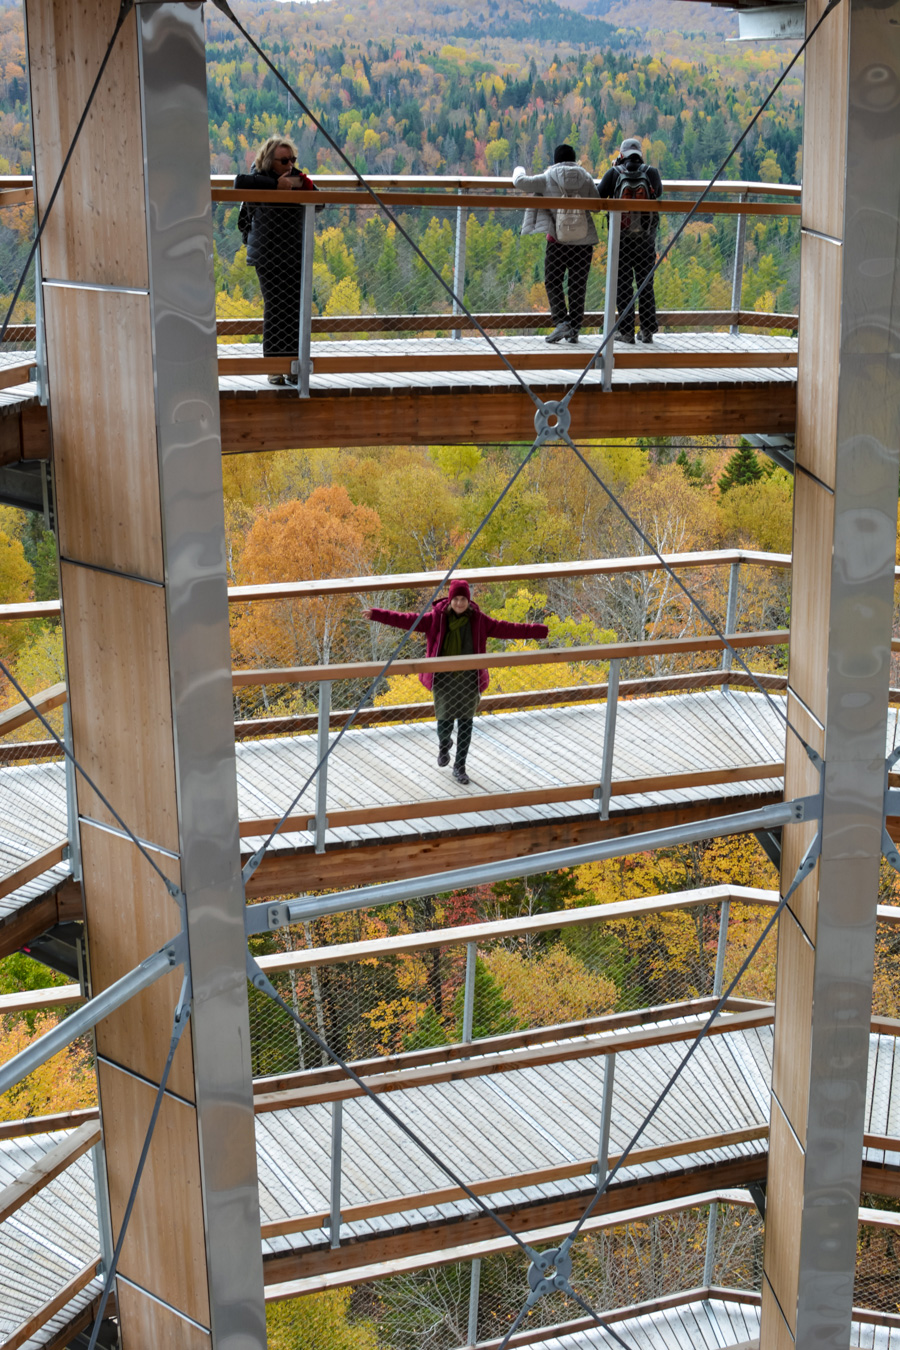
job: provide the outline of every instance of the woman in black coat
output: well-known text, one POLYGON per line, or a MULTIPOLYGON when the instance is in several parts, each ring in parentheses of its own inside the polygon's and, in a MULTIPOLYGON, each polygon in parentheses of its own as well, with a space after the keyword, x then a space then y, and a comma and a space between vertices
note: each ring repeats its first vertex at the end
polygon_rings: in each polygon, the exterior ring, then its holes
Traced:
MULTIPOLYGON (((298 356, 302 248, 305 210, 298 207, 285 208, 259 203, 243 203, 239 217, 239 227, 247 247, 247 260, 257 270, 263 301, 263 354, 267 357, 294 357, 298 356)), ((296 148, 286 138, 270 137, 257 153, 253 172, 236 175, 234 186, 240 190, 315 191, 316 187, 310 178, 296 167, 296 148)), ((269 374, 269 383, 284 384, 285 376, 269 374)), ((297 383, 297 376, 287 376, 288 382, 297 383)))

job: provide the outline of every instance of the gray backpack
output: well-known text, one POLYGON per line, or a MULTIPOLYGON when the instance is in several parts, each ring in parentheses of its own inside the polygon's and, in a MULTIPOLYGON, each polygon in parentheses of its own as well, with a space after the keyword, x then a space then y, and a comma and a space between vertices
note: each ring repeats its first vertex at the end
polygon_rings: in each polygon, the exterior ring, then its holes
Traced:
MULTIPOLYGON (((566 244, 587 242, 588 234, 588 216, 584 210, 561 208, 555 212, 555 236, 558 242, 566 244)), ((564 196, 585 196, 585 172, 579 166, 572 164, 557 166, 564 196)))

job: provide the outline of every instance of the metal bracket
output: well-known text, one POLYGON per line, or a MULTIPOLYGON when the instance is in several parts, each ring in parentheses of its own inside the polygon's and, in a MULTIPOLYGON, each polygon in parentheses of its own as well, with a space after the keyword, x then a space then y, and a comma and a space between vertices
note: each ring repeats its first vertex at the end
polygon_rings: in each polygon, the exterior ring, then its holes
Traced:
POLYGON ((575 1297, 569 1283, 572 1271, 572 1258, 570 1254, 570 1240, 566 1239, 559 1247, 539 1254, 528 1247, 528 1252, 532 1259, 527 1274, 530 1291, 525 1305, 527 1310, 534 1306, 542 1297, 555 1292, 563 1292, 575 1297))
POLYGON ((542 444, 548 440, 555 440, 567 437, 571 420, 571 416, 567 403, 563 401, 547 401, 539 405, 535 414, 534 422, 538 444, 542 444))

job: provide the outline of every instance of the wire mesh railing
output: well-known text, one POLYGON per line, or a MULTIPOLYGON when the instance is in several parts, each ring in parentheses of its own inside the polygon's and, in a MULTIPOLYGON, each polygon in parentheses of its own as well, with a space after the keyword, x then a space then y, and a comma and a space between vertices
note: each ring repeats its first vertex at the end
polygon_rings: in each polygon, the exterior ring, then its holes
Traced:
MULTIPOLYGON (((398 220, 396 225, 370 197, 336 175, 320 180, 318 194, 240 192, 214 179, 213 214, 220 371, 234 377, 261 375, 275 383, 297 383, 308 394, 311 375, 368 381, 393 372, 503 371, 583 367, 617 310, 665 249, 699 184, 664 184, 664 211, 623 212, 621 203, 577 202, 595 216, 600 243, 576 265, 560 243, 547 258, 545 236, 520 234, 521 214, 528 200, 513 192, 509 180, 370 179, 398 220), (573 287, 581 340, 551 347, 561 280, 573 287), (606 281, 610 247, 617 257, 616 277, 606 281), (605 229, 604 210, 609 206, 614 238, 605 229), (659 222, 656 231, 643 228, 651 217, 659 222), (492 351, 479 330, 491 334, 492 351)), ((628 367, 789 366, 795 363, 799 264, 798 191, 765 184, 721 183, 661 264, 643 302, 646 311, 654 293, 656 310, 641 332, 656 339, 657 352, 610 351, 603 359, 603 382, 609 387, 614 363, 628 367)), ((29 376, 39 368, 34 281, 27 281, 0 354, 0 387, 31 384, 29 376)), ((30 178, 17 187, 3 186, 0 202, 0 251, 13 259, 25 253, 34 231, 30 178)))
MULTIPOLYGON (((446 657, 423 663, 422 638, 418 632, 384 679, 373 681, 403 633, 366 617, 372 606, 405 605, 440 579, 439 573, 254 584, 231 588, 236 734, 241 742, 239 787, 245 838, 262 834, 310 778, 288 828, 312 834, 317 848, 332 840, 391 833, 390 819, 432 819, 445 815, 446 796, 464 789, 471 799, 458 805, 467 811, 515 806, 510 795, 495 803, 473 799, 518 792, 530 809, 562 801, 581 801, 578 811, 596 811, 597 789, 607 810, 614 778, 622 794, 663 771, 649 760, 636 763, 628 748, 630 710, 623 711, 616 740, 613 716, 619 702, 672 691, 699 694, 747 683, 720 641, 697 635, 697 616, 666 589, 665 573, 652 557, 474 569, 471 591, 485 613, 484 655, 446 657), (551 765, 549 751, 541 756, 530 727, 542 734, 546 722, 547 735, 571 742, 569 757, 551 765), (603 625, 607 613, 627 632, 673 633, 654 642, 616 643, 617 632, 603 625), (615 763, 605 748, 615 742, 622 751, 615 763)), ((10 856, 0 868, 0 884, 71 834, 67 777, 60 747, 10 686, 0 718, 0 794, 10 856)), ((784 580, 789 557, 728 552, 679 556, 672 561, 689 569, 724 626, 785 617, 784 580)), ((64 732, 65 704, 58 601, 3 610, 4 638, 17 640, 16 678, 59 736, 64 732)), ((706 716, 731 726, 730 736, 756 738, 751 752, 738 755, 752 777, 783 756, 752 728, 738 704, 724 699, 706 709, 706 716)), ((781 688, 784 632, 735 637, 767 686, 781 688)), ((716 764, 692 766, 679 751, 668 772, 699 770, 704 783, 714 782, 716 764)))
MULTIPOLYGON (((316 193, 253 193, 214 189, 221 371, 239 376, 264 371, 272 382, 299 379, 301 393, 308 393, 310 375, 370 380, 391 372, 536 369, 582 367, 604 333, 661 256, 657 277, 644 287, 642 340, 649 345, 662 328, 662 352, 620 357, 623 367, 641 365, 793 365, 795 357, 796 305, 799 237, 794 205, 786 201, 751 202, 745 190, 732 202, 713 201, 689 225, 670 253, 664 251, 689 203, 671 199, 667 211, 626 212, 620 203, 577 201, 599 223, 609 207, 609 237, 594 245, 567 244, 518 231, 521 210, 541 200, 486 192, 456 194, 433 190, 441 180, 424 180, 432 190, 387 191, 382 196, 396 217, 391 221, 366 193, 337 189, 325 178, 316 193), (292 281, 278 291, 278 314, 287 300, 298 321, 287 352, 250 344, 263 324, 261 287, 269 270, 292 281), (254 210, 298 223, 281 226, 264 248, 245 227, 254 210), (301 240, 315 236, 304 253, 301 240), (616 276, 608 275, 612 255, 616 276)), ((603 360, 604 383, 608 388, 616 355, 610 350, 603 360)), ((631 321, 616 337, 634 343, 631 321)))
MULTIPOLYGON (((35 365, 35 335, 36 303, 35 278, 33 273, 26 278, 0 345, 0 399, 5 389, 32 384, 35 365)), ((11 186, 8 178, 0 189, 0 277, 10 279, 19 277, 34 237, 35 224, 31 180, 23 179, 22 186, 11 186)), ((5 317, 13 297, 12 284, 8 294, 0 282, 0 315, 5 317)))
MULTIPOLYGON (((693 1000, 708 998, 725 988, 766 924, 773 897, 731 901, 723 890, 614 905, 551 910, 554 899, 580 895, 577 876, 571 872, 543 875, 449 896, 425 896, 415 903, 314 921, 273 934, 261 941, 261 963, 283 997, 343 1057, 360 1060, 552 1027, 557 1038, 582 1034, 593 1019, 677 1005, 682 1016, 693 1000), (440 916, 451 932, 429 927, 440 916), (497 914, 493 920, 475 921, 480 914, 497 914), (357 933, 377 933, 385 936, 356 938, 357 933)), ((255 1076, 300 1072, 321 1063, 321 1054, 278 1009, 251 991, 251 1036, 255 1076)), ((775 938, 770 934, 735 995, 764 1001, 774 998, 775 938)), ((759 874, 775 885, 776 872, 760 855, 759 874)))

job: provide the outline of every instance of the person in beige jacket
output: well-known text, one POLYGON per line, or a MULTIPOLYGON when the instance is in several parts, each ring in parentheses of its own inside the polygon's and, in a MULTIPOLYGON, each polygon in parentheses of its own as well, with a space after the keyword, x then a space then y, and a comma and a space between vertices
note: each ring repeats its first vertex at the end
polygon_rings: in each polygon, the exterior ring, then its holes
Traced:
MULTIPOLYGON (((544 339, 549 343, 568 342, 577 344, 584 317, 585 298, 594 247, 598 239, 593 213, 573 209, 527 208, 522 228, 522 234, 543 233, 547 239, 544 277, 554 330, 544 339)), ((553 165, 541 174, 528 176, 521 166, 513 171, 513 184, 519 190, 532 195, 551 197, 598 197, 597 187, 591 175, 577 163, 574 149, 567 144, 556 147, 553 165)))

